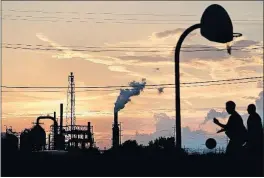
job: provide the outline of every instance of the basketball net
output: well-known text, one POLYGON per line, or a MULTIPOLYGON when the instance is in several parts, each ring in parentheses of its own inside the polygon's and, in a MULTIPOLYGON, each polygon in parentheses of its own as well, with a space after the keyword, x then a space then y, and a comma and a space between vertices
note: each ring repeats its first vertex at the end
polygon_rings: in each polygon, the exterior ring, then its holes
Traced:
MULTIPOLYGON (((231 54, 231 50, 233 42, 232 40, 231 42, 227 42, 226 45, 227 51, 230 56, 231 54)), ((240 33, 233 33, 233 38, 237 38, 242 36, 242 34, 240 33)))

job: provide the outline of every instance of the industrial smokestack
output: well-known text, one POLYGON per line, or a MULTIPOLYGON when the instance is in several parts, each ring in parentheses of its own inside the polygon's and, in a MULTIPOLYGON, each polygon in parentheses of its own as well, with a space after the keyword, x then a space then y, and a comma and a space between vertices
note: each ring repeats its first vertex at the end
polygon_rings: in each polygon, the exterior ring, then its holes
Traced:
POLYGON ((114 122, 113 127, 112 144, 113 148, 115 148, 119 146, 119 142, 120 138, 118 120, 118 112, 125 107, 126 104, 131 101, 131 97, 134 96, 138 96, 142 92, 146 85, 146 79, 142 79, 142 81, 140 82, 133 81, 129 83, 129 87, 130 85, 131 89, 122 89, 121 88, 120 93, 115 103, 114 112, 114 122))
POLYGON ((114 111, 114 120, 113 129, 113 133, 112 144, 113 148, 115 148, 119 146, 119 137, 120 139, 119 134, 120 136, 119 132, 118 119, 118 112, 114 111))
POLYGON ((63 105, 61 102, 60 107, 60 133, 62 136, 63 122, 63 105))
POLYGON ((88 122, 88 131, 91 132, 91 124, 92 123, 88 122))
POLYGON ((114 124, 117 125, 118 123, 118 112, 114 112, 114 124))

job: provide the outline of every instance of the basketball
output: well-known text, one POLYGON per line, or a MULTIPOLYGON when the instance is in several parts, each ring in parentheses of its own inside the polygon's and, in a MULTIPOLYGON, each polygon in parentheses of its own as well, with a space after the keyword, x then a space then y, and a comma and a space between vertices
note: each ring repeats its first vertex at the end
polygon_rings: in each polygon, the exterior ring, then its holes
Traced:
POLYGON ((207 139, 205 144, 208 149, 212 149, 216 147, 217 144, 215 139, 211 138, 210 138, 208 139, 207 139))

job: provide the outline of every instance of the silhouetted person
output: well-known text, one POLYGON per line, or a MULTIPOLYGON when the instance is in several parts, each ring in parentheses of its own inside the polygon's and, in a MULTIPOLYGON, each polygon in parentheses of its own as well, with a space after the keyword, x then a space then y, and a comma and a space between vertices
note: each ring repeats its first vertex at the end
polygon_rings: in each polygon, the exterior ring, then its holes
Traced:
POLYGON ((227 146, 226 150, 226 154, 229 155, 235 155, 241 151, 242 147, 245 142, 246 136, 246 129, 243 123, 243 121, 241 117, 236 111, 235 109, 236 105, 233 101, 228 101, 226 104, 226 111, 231 115, 226 125, 222 124, 215 118, 214 119, 214 123, 221 127, 222 129, 216 133, 219 133, 225 131, 226 135, 228 136, 230 140, 227 146))
POLYGON ((247 122, 248 135, 247 136, 247 143, 246 148, 247 146, 248 152, 252 155, 258 155, 260 158, 262 155, 263 149, 262 151, 263 145, 263 132, 262 127, 261 118, 257 112, 256 114, 256 107, 254 104, 250 104, 247 109, 249 116, 247 122))

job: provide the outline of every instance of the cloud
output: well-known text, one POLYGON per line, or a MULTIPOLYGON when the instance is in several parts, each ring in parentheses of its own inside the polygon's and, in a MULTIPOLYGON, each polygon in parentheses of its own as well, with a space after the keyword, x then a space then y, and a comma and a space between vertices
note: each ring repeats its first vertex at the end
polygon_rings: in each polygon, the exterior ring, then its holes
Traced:
POLYGON ((260 44, 261 43, 256 41, 250 40, 238 40, 240 41, 236 41, 231 45, 234 47, 246 47, 255 46, 260 44))
POLYGON ((122 66, 109 66, 108 69, 115 72, 123 72, 128 73, 132 71, 127 70, 126 67, 122 66))
POLYGON ((244 66, 240 66, 235 69, 239 72, 255 73, 257 73, 262 74, 263 72, 263 66, 257 65, 258 64, 253 65, 249 65, 251 64, 244 66))
MULTIPOLYGON (((119 56, 120 59, 127 60, 138 60, 140 62, 150 62, 165 61, 170 61, 174 62, 174 59, 170 57, 166 57, 158 55, 152 54, 148 54, 150 55, 127 55, 119 56)), ((173 50, 173 49, 174 48, 170 49, 173 50)))
MULTIPOLYGON (((133 77, 142 78, 146 78, 145 74, 130 70, 127 69, 128 66, 140 66, 144 67, 149 66, 153 66, 160 65, 158 66, 165 65, 172 65, 173 63, 172 61, 171 64, 166 64, 169 62, 160 62, 158 63, 154 61, 155 62, 149 62, 147 63, 141 62, 137 60, 123 60, 117 57, 106 56, 102 55, 93 55, 77 51, 73 51, 69 48, 63 47, 61 45, 50 40, 44 35, 40 33, 37 33, 36 36, 41 40, 45 42, 47 42, 56 49, 60 49, 59 53, 52 56, 53 58, 62 59, 66 59, 81 58, 88 61, 93 63, 98 64, 106 65, 110 71, 128 73, 126 74, 133 77)), ((154 83, 156 82, 156 80, 151 78, 151 77, 152 76, 148 77, 148 80, 154 83)))
POLYGON ((263 110, 264 110, 263 103, 264 102, 263 95, 263 91, 261 91, 258 96, 258 97, 255 102, 257 111, 258 115, 259 114, 263 121, 264 123, 264 118, 263 113, 264 115, 263 110))
POLYGON ((60 59, 67 59, 78 58, 82 58, 93 63, 106 65, 112 67, 109 67, 109 70, 113 70, 115 71, 122 72, 120 71, 128 72, 124 66, 121 66, 121 67, 118 65, 136 65, 137 60, 127 60, 125 61, 115 57, 101 55, 97 55, 93 54, 93 55, 87 53, 83 53, 78 51, 72 51, 72 49, 64 47, 63 48, 60 44, 53 42, 54 41, 48 39, 47 37, 40 33, 37 33, 36 35, 39 39, 52 45, 54 48, 59 49, 62 51, 62 52, 52 56, 52 57, 60 59))
POLYGON ((156 113, 155 115, 154 113, 155 130, 153 133, 149 134, 142 134, 136 133, 134 136, 135 138, 140 144, 147 145, 149 141, 150 141, 157 138, 162 137, 168 137, 173 136, 173 127, 175 124, 175 119, 172 118, 167 115, 168 114, 162 113, 156 113))
MULTIPOLYGON (((249 49, 240 49, 242 48, 249 47, 249 42, 247 41, 239 41, 239 46, 244 46, 242 47, 238 47, 232 46, 232 48, 231 55, 228 54, 226 49, 224 48, 226 47, 217 47, 205 45, 195 44, 188 45, 184 46, 189 48, 187 49, 182 49, 181 56, 181 61, 186 62, 197 59, 206 61, 210 60, 211 61, 219 61, 226 60, 232 58, 238 59, 239 60, 243 60, 247 59, 250 60, 254 56, 255 50, 250 51, 249 49), (189 51, 194 51, 197 50, 196 52, 191 52, 189 51)), ((255 45, 258 42, 254 42, 255 45)))
POLYGON ((56 49, 60 49, 62 52, 52 56, 54 58, 62 59, 66 59, 77 58, 77 57, 82 58, 89 61, 94 63, 108 65, 108 66, 114 64, 115 60, 114 58, 106 57, 98 57, 92 55, 86 54, 79 52, 73 51, 69 48, 63 47, 59 44, 54 42, 44 35, 40 33, 37 33, 36 36, 41 40, 45 42, 47 42, 56 49), (101 58, 102 58, 104 59, 102 60, 101 58))
MULTIPOLYGON (((240 60, 254 62, 254 60, 259 60, 257 59, 253 59, 257 53, 253 50, 254 51, 249 51, 249 49, 245 50, 241 50, 240 47, 232 47, 233 51, 232 51, 231 55, 228 54, 226 49, 222 47, 220 48, 212 46, 196 44, 188 44, 190 45, 185 45, 181 50, 180 62, 187 63, 197 60, 204 61, 219 61, 228 60, 233 58, 237 60, 240 60)), ((148 62, 152 63, 155 62, 166 61, 170 62, 170 65, 173 65, 174 59, 174 47, 168 48, 162 49, 164 48, 157 48, 153 47, 152 51, 153 50, 159 51, 154 53, 150 51, 144 55, 140 54, 140 55, 135 54, 131 55, 126 55, 118 56, 118 58, 125 60, 135 60, 139 62, 143 62, 147 64, 148 62), (168 54, 165 54, 164 51, 167 51, 168 54)), ((240 44, 244 44, 244 47, 248 47, 248 42, 242 43, 240 44)))
POLYGON ((262 80, 257 83, 257 88, 263 88, 263 80, 262 80))
MULTIPOLYGON (((207 123, 209 121, 213 120, 213 118, 220 118, 224 119, 228 118, 229 115, 228 114, 226 111, 219 112, 214 109, 210 109, 210 110, 205 118, 205 119, 201 125, 203 125, 207 123)), ((263 91, 261 91, 258 96, 259 97, 246 96, 241 98, 243 98, 249 100, 255 100, 255 103, 257 112, 263 120, 263 91)), ((245 110, 243 115, 242 113, 241 116, 245 125, 247 124, 247 120, 249 115, 248 115, 245 110)), ((243 107, 241 108, 237 107, 237 109, 246 109, 243 107)))
POLYGON ((226 118, 228 117, 228 113, 225 111, 219 112, 213 109, 211 109, 207 114, 207 116, 206 116, 204 121, 203 121, 202 125, 206 124, 208 121, 213 120, 213 118, 226 118))
MULTIPOLYGON (((157 113, 159 114, 154 114, 155 126, 155 130, 153 133, 149 134, 141 134, 137 131, 136 133, 132 139, 136 139, 140 144, 147 145, 149 141, 153 140, 160 137, 169 137, 173 136, 174 130, 173 126, 175 126, 175 118, 173 117, 169 117, 167 114, 163 113, 157 113)), ((206 140, 207 139, 212 137, 217 140, 218 146, 224 145, 223 141, 225 137, 226 136, 222 135, 211 134, 205 131, 201 130, 191 130, 188 126, 182 128, 182 141, 184 146, 190 148, 195 148, 199 147, 201 148, 205 148, 204 144, 206 140)))
POLYGON ((246 96, 242 97, 242 98, 250 100, 256 99, 256 97, 250 96, 246 96))
MULTIPOLYGON (((225 46, 221 45, 222 46, 213 46, 197 44, 185 44, 181 50, 181 62, 190 62, 194 60, 211 61, 220 61, 227 60, 231 58, 242 60, 252 61, 254 56, 258 54, 257 50, 250 50, 250 47, 262 47, 261 42, 254 41, 250 40, 236 40, 232 46, 232 51, 231 55, 228 54, 225 46), (249 48, 245 50, 241 50, 240 48, 249 48)), ((175 44, 172 45, 171 48, 168 48, 167 42, 161 41, 157 44, 151 42, 150 40, 149 45, 146 41, 144 44, 152 47, 150 51, 156 50, 158 52, 152 53, 154 52, 148 52, 144 55, 136 53, 133 53, 133 55, 128 55, 130 54, 119 56, 120 59, 127 60, 138 60, 138 62, 145 62, 170 61, 174 62, 174 52, 175 44), (165 48, 162 48, 162 43, 163 45, 167 44, 165 48)), ((184 29, 176 29, 174 30, 169 30, 162 32, 155 33, 156 35, 162 37, 167 35, 164 34, 170 34, 174 32, 179 32, 184 29)), ((135 43, 131 42, 131 45, 136 45, 135 43)), ((144 45, 139 44, 143 47, 144 45)), ((173 63, 170 64, 173 65, 173 63)))
MULTIPOLYGON (((173 67, 174 63, 174 44, 171 49, 169 48, 156 48, 156 47, 168 42, 163 40, 155 39, 157 34, 158 37, 172 36, 170 35, 180 33, 185 29, 176 29, 172 30, 168 30, 161 32, 153 33, 155 37, 144 41, 140 41, 139 46, 153 46, 152 50, 160 50, 160 52, 152 52, 140 53, 140 55, 132 50, 131 53, 126 55, 106 56, 99 54, 88 54, 66 48, 50 40, 42 34, 37 34, 37 37, 43 41, 50 43, 54 48, 62 50, 57 54, 52 56, 55 58, 62 59, 80 58, 96 64, 106 65, 109 71, 125 73, 127 77, 134 77, 135 79, 148 78, 149 81, 154 83, 161 82, 161 78, 165 78, 165 76, 150 75, 146 69, 152 66, 155 67, 168 67, 163 71, 168 71, 169 67, 173 67)), ((260 63, 252 60, 253 53, 246 51, 236 51, 232 52, 232 56, 229 56, 226 51, 215 51, 219 49, 216 47, 206 45, 188 44, 186 49, 182 49, 181 56, 181 60, 182 66, 181 71, 184 75, 185 80, 201 80, 199 79, 208 80, 226 77, 226 75, 236 77, 240 75, 243 76, 250 74, 254 75, 255 74, 252 68, 245 67, 252 63, 256 66, 261 64, 261 59, 257 59, 260 63), (196 66, 195 61, 201 62, 208 67, 204 70, 201 70, 201 67, 196 66), (242 59, 249 58, 248 63, 238 62, 237 57, 239 56, 244 58, 242 59), (188 52, 185 50, 199 49, 209 49, 209 51, 204 51, 188 52), (231 63, 239 67, 238 69, 231 67, 231 63), (224 67, 219 61, 220 61, 226 63, 224 67), (227 71, 223 70, 228 67, 227 71)), ((247 46, 257 44, 257 42, 247 40, 235 41, 235 44, 247 46)), ((119 43, 119 46, 134 45, 137 42, 129 42, 119 43)), ((173 39, 175 42, 175 37, 167 39, 173 39)), ((259 72, 259 67, 256 68, 259 72)))
MULTIPOLYGON (((187 29, 181 28, 176 28, 178 29, 168 30, 164 31, 155 33, 155 36, 158 38, 167 38, 165 37, 176 35, 181 34, 187 29)), ((193 33, 191 34, 189 35, 191 36, 196 35, 193 33)))
MULTIPOLYGON (((235 55, 229 56, 226 51, 200 51, 196 53, 192 52, 181 52, 181 74, 183 72, 182 81, 189 81, 214 80, 231 78, 237 78, 246 76, 249 72, 253 77, 259 73, 254 72, 253 68, 261 69, 257 66, 261 64, 253 60, 244 61, 242 60, 238 60, 235 55), (248 68, 245 66, 251 66, 248 68)), ((122 72, 127 74, 119 77, 133 77, 133 80, 137 80, 143 78, 148 78, 149 81, 155 84, 158 83, 170 83, 174 78, 173 72, 174 60, 173 54, 170 56, 159 54, 152 54, 152 53, 144 55, 140 54, 139 56, 135 55, 129 55, 122 57, 114 57, 99 55, 93 55, 76 52, 69 49, 64 49, 64 51, 56 55, 58 56, 66 51, 68 57, 78 57, 91 62, 106 65, 109 71, 122 72), (153 67, 160 67, 162 72, 159 75, 153 74, 153 67)), ((224 93, 222 94, 211 90, 207 95, 197 92, 187 96, 193 99, 195 95, 199 95, 204 98, 210 98, 213 93, 218 95, 216 96, 227 96, 234 95, 234 92, 230 93, 224 93)), ((239 43, 245 46, 256 44, 253 42, 249 42, 245 40, 239 43)), ((210 47, 205 45, 187 45, 186 47, 200 48, 201 47, 210 47)), ((189 92, 195 90, 191 88, 185 88, 184 90, 189 92)), ((148 40, 144 45, 150 45, 148 40)), ((210 49, 219 49, 211 46, 210 49)), ((40 39, 47 41, 47 39, 43 39, 43 35, 40 39)), ((230 85, 225 88, 232 88, 232 86, 230 85)), ((182 49, 186 51, 190 49, 182 49)), ((211 89, 217 87, 209 87, 211 89)), ((171 93, 171 89, 167 91, 171 93)), ((259 61, 263 60, 263 57, 259 61)))

